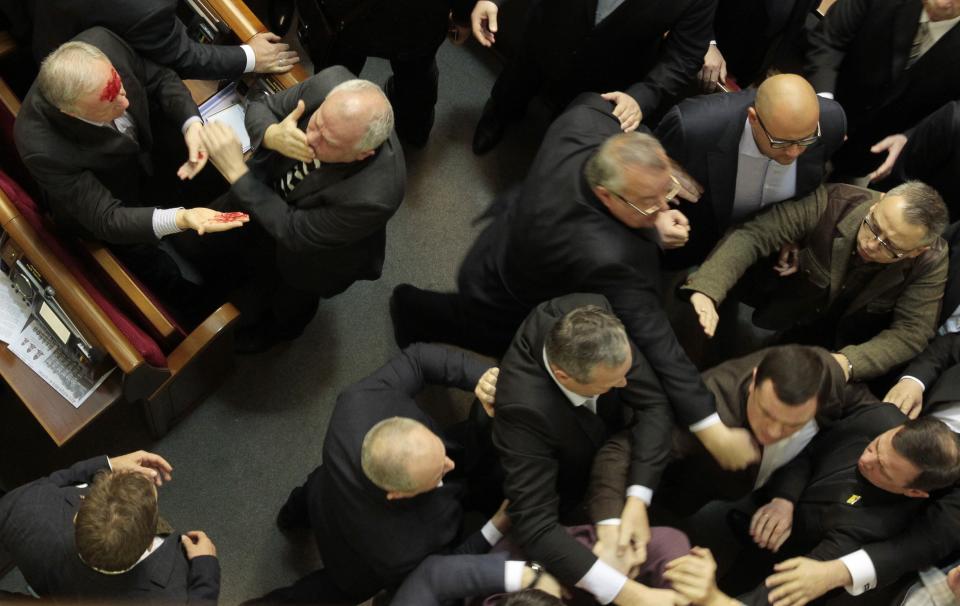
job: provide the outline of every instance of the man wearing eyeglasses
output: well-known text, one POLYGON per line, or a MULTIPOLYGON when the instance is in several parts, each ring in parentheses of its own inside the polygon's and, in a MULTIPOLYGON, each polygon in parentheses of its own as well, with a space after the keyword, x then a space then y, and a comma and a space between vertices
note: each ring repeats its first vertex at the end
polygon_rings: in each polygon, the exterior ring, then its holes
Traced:
POLYGON ((780 341, 816 344, 830 349, 849 378, 861 380, 879 377, 916 356, 934 334, 948 269, 947 251, 940 237, 949 219, 943 200, 936 191, 921 182, 908 182, 883 195, 850 185, 830 184, 804 198, 778 204, 730 232, 684 286, 705 333, 713 337, 719 317, 716 308, 733 289, 736 298, 754 307, 753 322, 758 327, 779 331, 780 341), (762 260, 789 242, 799 242, 799 271, 783 276, 762 260))
POLYGON ((683 101, 667 113, 655 132, 668 154, 705 188, 697 204, 681 203, 681 210, 691 222, 690 240, 685 247, 670 250, 665 257, 666 266, 684 269, 701 262, 729 227, 746 219, 768 205, 811 193, 825 178, 827 160, 842 143, 846 127, 846 118, 839 104, 831 100, 817 97, 813 88, 801 76, 782 74, 767 79, 756 89, 694 97, 683 101))
POLYGON ((668 204, 681 190, 661 145, 649 134, 621 132, 619 121, 599 94, 591 93, 580 95, 550 127, 522 187, 508 194, 501 211, 475 241, 458 274, 458 293, 438 293, 399 284, 390 304, 398 345, 427 340, 451 343, 494 356, 501 356, 526 316, 541 302, 576 292, 603 294, 643 355, 650 363, 680 423, 689 427, 724 468, 742 469, 760 456, 747 431, 728 428, 720 421, 713 398, 678 343, 660 302, 659 248, 643 230, 656 227, 686 239, 687 219, 668 204))

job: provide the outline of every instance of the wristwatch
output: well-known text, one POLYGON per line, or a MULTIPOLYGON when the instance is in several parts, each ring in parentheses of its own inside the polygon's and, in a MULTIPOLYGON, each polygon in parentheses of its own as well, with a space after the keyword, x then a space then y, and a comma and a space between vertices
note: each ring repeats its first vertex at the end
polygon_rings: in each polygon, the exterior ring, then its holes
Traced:
POLYGON ((538 563, 533 561, 529 561, 525 564, 533 571, 534 575, 533 579, 525 589, 535 589, 540 579, 544 572, 544 568, 538 563))

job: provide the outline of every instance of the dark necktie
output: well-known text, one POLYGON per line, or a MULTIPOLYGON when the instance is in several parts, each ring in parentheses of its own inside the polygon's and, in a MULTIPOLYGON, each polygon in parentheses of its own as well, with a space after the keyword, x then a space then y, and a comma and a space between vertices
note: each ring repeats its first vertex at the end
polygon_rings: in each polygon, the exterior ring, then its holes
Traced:
POLYGON ((313 160, 309 162, 299 162, 277 181, 275 188, 285 200, 299 183, 303 181, 309 173, 321 166, 320 160, 313 160))

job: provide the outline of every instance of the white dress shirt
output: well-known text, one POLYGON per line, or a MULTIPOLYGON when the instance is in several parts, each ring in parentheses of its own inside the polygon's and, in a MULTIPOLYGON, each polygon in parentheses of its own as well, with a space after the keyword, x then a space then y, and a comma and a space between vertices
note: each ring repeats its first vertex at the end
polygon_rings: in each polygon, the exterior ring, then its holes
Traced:
POLYGON ((764 447, 754 489, 762 487, 774 472, 788 462, 795 458, 806 446, 818 432, 818 425, 815 419, 811 419, 797 432, 770 445, 764 447))
POLYGON ((767 205, 792 198, 796 191, 796 160, 785 166, 767 157, 761 152, 754 139, 749 120, 747 118, 739 145, 735 193, 732 218, 737 223, 767 205))

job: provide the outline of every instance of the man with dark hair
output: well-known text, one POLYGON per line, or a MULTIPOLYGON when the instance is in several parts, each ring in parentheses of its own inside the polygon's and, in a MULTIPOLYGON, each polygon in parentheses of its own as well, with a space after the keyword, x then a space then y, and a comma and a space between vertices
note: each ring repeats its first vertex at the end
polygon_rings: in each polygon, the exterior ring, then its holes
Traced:
POLYGON ((220 573, 215 546, 202 531, 191 531, 181 537, 159 527, 156 487, 171 479, 172 466, 160 456, 142 450, 119 457, 90 459, 11 491, 0 500, 0 547, 9 553, 31 588, 41 596, 64 601, 90 601, 157 600, 165 603, 216 602, 219 593, 220 573))
POLYGON ((699 512, 690 527, 695 542, 714 550, 722 569, 720 586, 733 593, 744 593, 739 600, 756 605, 798 600, 811 601, 832 590, 854 584, 849 560, 844 556, 865 545, 898 535, 907 528, 927 498, 955 483, 960 475, 960 440, 942 421, 928 417, 908 421, 895 407, 885 404, 861 406, 815 439, 803 453, 775 474, 764 488, 734 503, 715 502, 699 512), (775 561, 774 573, 752 589, 775 561), (775 530, 766 542, 760 540, 772 526, 775 530))
MULTIPOLYGON (((649 364, 628 338, 624 326, 612 312, 610 302, 596 294, 573 294, 547 301, 536 308, 519 329, 511 347, 503 357, 497 385, 497 410, 492 437, 505 473, 504 487, 513 538, 526 555, 542 564, 565 585, 575 585, 593 594, 601 602, 622 604, 674 599, 672 594, 634 582, 623 574, 645 561, 651 535, 645 511, 669 453, 670 409, 649 364), (627 503, 605 520, 594 520, 598 543, 593 553, 565 531, 562 525, 586 522, 582 506, 595 453, 610 435, 625 429, 632 445, 629 484, 619 495, 627 503)), ((669 540, 655 534, 649 549, 659 548, 669 540)))
MULTIPOLYGON (((775 471, 801 452, 821 427, 839 417, 843 410, 875 398, 862 386, 847 384, 842 371, 826 350, 816 347, 785 345, 762 350, 741 358, 725 362, 703 373, 703 381, 715 396, 722 421, 729 426, 746 428, 762 451, 761 460, 740 471, 724 470, 716 463, 688 430, 680 427, 674 427, 671 460, 658 487, 651 515, 655 522, 687 527, 685 519, 713 499, 735 500, 764 485, 775 471)), ((617 435, 597 453, 593 486, 608 486, 625 473, 630 455, 629 443, 625 435, 617 435)), ((617 490, 591 490, 590 508, 595 519, 603 519, 612 515, 623 506, 623 498, 617 490)))
POLYGON ((930 187, 919 182, 908 182, 883 195, 850 185, 838 184, 824 186, 805 198, 777 204, 729 233, 683 287, 707 337, 713 336, 719 318, 716 307, 733 291, 736 298, 754 307, 753 323, 762 328, 781 331, 780 341, 813 344, 829 348, 849 379, 869 379, 883 375, 919 353, 934 333, 947 273, 947 254, 940 235, 947 225, 948 213, 940 196, 930 187), (799 243, 799 272, 784 272, 779 277, 764 259, 788 243, 799 243))

